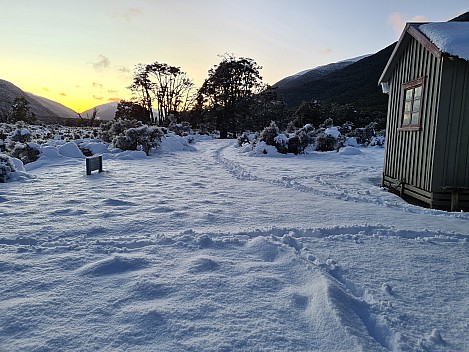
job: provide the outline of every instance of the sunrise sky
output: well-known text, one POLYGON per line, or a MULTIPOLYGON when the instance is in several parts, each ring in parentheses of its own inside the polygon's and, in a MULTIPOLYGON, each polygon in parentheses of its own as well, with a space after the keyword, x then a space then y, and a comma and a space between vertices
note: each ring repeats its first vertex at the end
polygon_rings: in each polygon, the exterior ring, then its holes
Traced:
POLYGON ((207 76, 207 71, 221 61, 218 55, 226 53, 252 58, 264 68, 261 72, 265 83, 272 84, 287 76, 309 68, 378 51, 397 40, 406 21, 445 21, 469 10, 467 0, 436 1, 432 0, 319 0, 122 0, 0 0, 0 78, 9 81, 24 90, 59 102, 79 112, 110 101, 130 98, 130 91, 126 88, 131 82, 133 69, 136 64, 157 61, 180 67, 199 87, 207 76))

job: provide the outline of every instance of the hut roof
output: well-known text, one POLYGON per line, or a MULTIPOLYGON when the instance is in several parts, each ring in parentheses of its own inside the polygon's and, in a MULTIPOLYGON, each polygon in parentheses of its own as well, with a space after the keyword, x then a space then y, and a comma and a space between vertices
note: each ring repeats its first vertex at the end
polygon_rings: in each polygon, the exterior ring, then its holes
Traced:
POLYGON ((399 56, 403 51, 406 43, 413 37, 423 45, 436 56, 440 57, 444 55, 456 57, 469 61, 469 22, 456 22, 409 23, 408 22, 379 80, 379 83, 387 82, 399 56))

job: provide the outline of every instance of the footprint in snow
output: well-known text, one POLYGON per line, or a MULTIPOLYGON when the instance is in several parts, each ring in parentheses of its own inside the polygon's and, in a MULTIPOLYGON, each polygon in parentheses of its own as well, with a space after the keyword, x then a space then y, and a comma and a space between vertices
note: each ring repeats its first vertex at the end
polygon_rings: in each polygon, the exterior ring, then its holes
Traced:
POLYGON ((142 269, 148 265, 148 261, 142 258, 131 258, 116 256, 114 257, 108 258, 92 263, 88 264, 84 266, 79 269, 82 275, 91 276, 103 276, 119 274, 124 273, 130 271, 134 271, 142 269))

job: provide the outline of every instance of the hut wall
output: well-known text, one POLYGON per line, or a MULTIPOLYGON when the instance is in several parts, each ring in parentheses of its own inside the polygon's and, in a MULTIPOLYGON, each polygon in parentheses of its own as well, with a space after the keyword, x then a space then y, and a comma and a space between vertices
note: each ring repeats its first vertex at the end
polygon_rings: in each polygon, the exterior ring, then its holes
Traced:
POLYGON ((467 188, 469 189, 469 62, 459 59, 443 57, 443 75, 441 92, 440 105, 438 116, 438 134, 436 140, 437 149, 435 155, 434 175, 432 189, 433 192, 444 192, 446 187, 467 188))
POLYGON ((424 198, 428 198, 432 189, 433 159, 435 148, 435 139, 436 131, 442 67, 441 61, 416 40, 410 37, 397 63, 390 79, 390 86, 386 136, 387 136, 384 170, 384 183, 397 182, 404 180, 406 184, 411 186, 416 192, 420 190, 424 198), (423 99, 422 103, 420 129, 416 130, 409 130, 401 129, 404 99, 404 91, 402 84, 424 77, 423 90, 423 99))

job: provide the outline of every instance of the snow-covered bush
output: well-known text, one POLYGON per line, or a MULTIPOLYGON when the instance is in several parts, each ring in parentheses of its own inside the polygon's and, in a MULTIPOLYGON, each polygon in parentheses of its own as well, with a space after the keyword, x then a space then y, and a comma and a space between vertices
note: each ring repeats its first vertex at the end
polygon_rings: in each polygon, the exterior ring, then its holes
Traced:
POLYGON ((357 140, 357 143, 362 145, 367 146, 369 145, 372 139, 376 134, 376 133, 375 129, 377 124, 376 122, 372 122, 366 126, 362 128, 357 128, 354 130, 350 132, 348 136, 353 137, 357 140))
POLYGON ((296 131, 294 135, 289 138, 288 143, 288 153, 300 154, 304 153, 304 151, 314 140, 315 130, 311 124, 307 124, 302 128, 296 131))
POLYGON ((288 152, 288 137, 284 134, 278 134, 275 138, 275 146, 278 152, 282 154, 287 154, 288 152))
POLYGON ((26 129, 22 128, 19 128, 15 130, 15 131, 10 137, 10 139, 16 142, 24 143, 30 141, 32 136, 30 131, 26 129))
MULTIPOLYGON (((108 143, 112 142, 116 137, 125 135, 125 131, 131 128, 137 128, 142 126, 142 122, 135 120, 124 120, 118 119, 120 120, 112 120, 108 122, 101 125, 101 130, 98 135, 101 140, 108 143)), ((129 150, 128 148, 124 150, 129 150)))
POLYGON ((160 145, 163 134, 159 127, 143 125, 139 127, 135 128, 130 128, 126 130, 124 136, 119 136, 115 137, 113 141, 113 145, 117 148, 124 150, 135 150, 139 147, 149 156, 151 148, 156 148, 160 145))
POLYGON ((180 136, 186 136, 192 133, 191 123, 184 121, 180 123, 171 123, 168 127, 169 131, 171 131, 180 136))
POLYGON ((244 145, 249 144, 253 141, 257 139, 257 134, 249 132, 243 132, 237 139, 238 146, 242 147, 244 145))
POLYGON ((16 143, 14 147, 10 152, 10 155, 15 158, 20 159, 23 163, 24 164, 30 163, 36 161, 39 157, 41 152, 37 149, 37 145, 33 143, 16 143))
POLYGON ((276 144, 275 138, 277 137, 279 133, 279 129, 274 121, 272 121, 268 127, 264 128, 265 129, 261 132, 259 137, 260 141, 264 141, 267 145, 275 146, 276 144))
POLYGON ((0 154, 0 183, 3 183, 7 181, 10 177, 11 173, 16 171, 13 163, 8 155, 4 154, 0 154))
POLYGON ((317 135, 315 139, 315 143, 316 151, 331 151, 336 150, 337 146, 337 139, 333 136, 324 132, 323 132, 318 135, 317 135))

